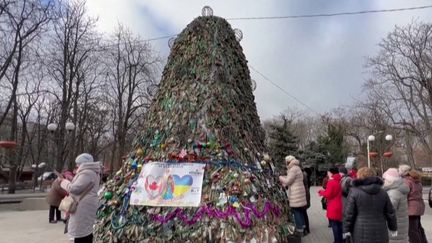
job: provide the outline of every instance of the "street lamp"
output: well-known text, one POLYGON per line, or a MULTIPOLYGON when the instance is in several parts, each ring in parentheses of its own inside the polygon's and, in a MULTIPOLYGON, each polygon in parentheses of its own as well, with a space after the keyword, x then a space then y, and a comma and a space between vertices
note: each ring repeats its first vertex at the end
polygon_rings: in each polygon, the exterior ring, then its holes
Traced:
POLYGON ((389 134, 387 136, 386 134, 385 140, 388 141, 392 141, 393 140, 393 136, 389 134))
MULTIPOLYGON (((75 128, 75 124, 72 122, 66 122, 65 127, 66 131, 70 132, 74 130, 75 128)), ((54 123, 50 123, 49 125, 48 123, 47 129, 51 132, 55 132, 58 128, 58 124, 54 123)))
POLYGON ((74 123, 70 122, 67 122, 65 125, 66 130, 69 132, 73 131, 75 128, 75 127, 74 123))
MULTIPOLYGON (((75 130, 75 124, 72 122, 66 122, 65 124, 65 128, 68 134, 75 130)), ((50 123, 49 125, 48 123, 47 129, 53 134, 58 128, 58 124, 54 123, 50 123)), ((51 154, 51 159, 50 157, 51 162, 53 161, 53 157, 51 154)), ((54 144, 56 141, 55 142, 53 137, 54 144)), ((54 152, 54 150, 51 151, 54 152)), ((67 139, 66 142, 67 144, 67 139)))
POLYGON ((367 153, 368 163, 368 167, 369 169, 371 165, 370 164, 370 142, 375 141, 375 136, 373 135, 369 135, 367 139, 367 153))
MULTIPOLYGON (((372 167, 371 166, 370 157, 371 157, 370 146, 370 142, 376 141, 375 140, 375 136, 373 135, 369 135, 367 139, 367 152, 368 164, 368 168, 372 167)), ((387 141, 391 141, 393 140, 393 136, 389 134, 388 133, 385 137, 386 142, 387 141)), ((375 155, 377 155, 376 152, 375 155)))
POLYGON ((47 129, 51 132, 53 133, 54 132, 57 130, 58 126, 56 123, 50 123, 49 125, 48 123, 47 129))
POLYGON ((42 162, 38 164, 32 164, 32 166, 31 166, 34 171, 34 185, 33 189, 34 191, 36 186, 37 180, 38 173, 39 174, 41 174, 41 179, 39 189, 42 190, 43 179, 43 173, 41 173, 42 169, 45 168, 46 164, 45 162, 42 162))

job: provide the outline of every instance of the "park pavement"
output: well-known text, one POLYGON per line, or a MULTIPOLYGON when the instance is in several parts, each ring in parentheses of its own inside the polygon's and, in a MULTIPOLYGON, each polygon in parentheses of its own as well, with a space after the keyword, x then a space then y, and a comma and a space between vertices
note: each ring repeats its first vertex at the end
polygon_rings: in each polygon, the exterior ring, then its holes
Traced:
MULTIPOLYGON (((328 221, 325 215, 326 211, 322 210, 320 198, 318 195, 318 191, 322 188, 318 187, 311 187, 310 191, 311 197, 311 206, 308 211, 308 215, 310 223, 310 229, 311 233, 302 239, 302 243, 329 243, 333 242, 333 237, 331 229, 327 227, 328 221)), ((425 200, 426 206, 426 211, 421 221, 422 225, 425 230, 428 241, 432 243, 432 209, 429 207, 427 202, 425 200)), ((427 198, 425 194, 423 198, 427 198)))
MULTIPOLYGON (((64 223, 50 224, 48 222, 48 210, 37 210, 35 211, 0 211, 0 243, 47 243, 70 243, 69 238, 63 233, 64 227, 64 223)), ((317 196, 318 187, 312 187, 310 191, 311 193, 311 207, 308 211, 311 233, 302 239, 302 243, 329 243, 333 242, 331 229, 327 227, 327 220, 325 216, 325 212, 321 208, 320 198, 317 196)), ((422 223, 427 235, 429 242, 432 242, 432 209, 427 206, 426 213, 422 218, 422 223)))

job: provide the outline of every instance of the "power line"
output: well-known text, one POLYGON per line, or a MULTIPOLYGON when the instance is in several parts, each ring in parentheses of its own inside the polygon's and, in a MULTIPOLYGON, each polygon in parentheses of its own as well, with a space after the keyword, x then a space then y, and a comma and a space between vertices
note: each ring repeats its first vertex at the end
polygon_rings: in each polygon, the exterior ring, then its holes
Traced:
POLYGON ((398 12, 405 11, 418 10, 432 8, 432 5, 427 5, 425 6, 412 7, 402 8, 389 9, 373 10, 368 10, 349 12, 328 13, 314 14, 291 15, 285 16, 274 16, 252 17, 241 17, 227 18, 227 20, 261 20, 284 19, 291 19, 306 18, 329 17, 338 16, 349 15, 353 15, 370 14, 375 13, 398 12))
POLYGON ((267 81, 271 83, 271 84, 296 101, 308 109, 317 114, 319 114, 319 112, 318 112, 308 105, 303 102, 295 96, 290 93, 277 84, 271 80, 266 76, 255 68, 249 64, 249 68, 254 71, 262 77, 267 81))
POLYGON ((177 34, 171 34, 173 35, 162 36, 148 39, 143 40, 139 40, 143 42, 153 41, 165 39, 177 36, 177 34))
MULTIPOLYGON (((374 13, 397 12, 403 11, 418 10, 432 8, 432 5, 427 5, 423 6, 404 8, 389 9, 373 10, 368 10, 352 12, 342 12, 336 13, 320 14, 300 15, 278 16, 253 17, 243 17, 225 18, 228 20, 260 20, 283 19, 305 18, 326 17, 348 15, 356 15, 374 13)), ((170 34, 172 35, 161 36, 142 40, 138 40, 138 42, 148 42, 166 39, 174 37, 179 34, 170 34)), ((114 46, 118 44, 107 44, 106 47, 114 46)))

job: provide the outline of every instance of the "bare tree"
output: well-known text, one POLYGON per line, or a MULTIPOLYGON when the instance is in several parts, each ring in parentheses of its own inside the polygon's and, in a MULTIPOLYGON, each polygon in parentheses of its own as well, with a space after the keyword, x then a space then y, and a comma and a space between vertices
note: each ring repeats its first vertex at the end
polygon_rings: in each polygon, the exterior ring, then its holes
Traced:
POLYGON ((142 41, 139 37, 133 35, 130 31, 119 25, 118 29, 115 33, 106 57, 106 68, 107 78, 109 82, 108 101, 114 118, 113 123, 113 128, 115 140, 117 147, 113 150, 117 153, 112 167, 114 170, 120 167, 121 157, 125 154, 128 133, 147 108, 152 97, 148 94, 147 89, 150 85, 154 84, 153 79, 154 66, 159 61, 152 53, 150 44, 142 41))
MULTIPOLYGON (((0 19, 2 26, 0 30, 2 49, 0 51, 0 78, 3 89, 9 91, 7 95, 9 97, 5 108, 0 118, 0 127, 8 115, 11 117, 11 126, 9 139, 13 141, 18 140, 18 115, 19 105, 17 99, 17 92, 19 85, 23 80, 25 67, 32 59, 33 52, 32 47, 40 39, 43 28, 50 20, 50 11, 52 7, 51 1, 44 3, 34 0, 25 0, 21 1, 15 1, 2 4, 1 12, 0 19), (8 113, 12 108, 12 114, 8 113)), ((9 193, 15 193, 16 175, 20 157, 23 153, 22 148, 20 148, 17 155, 14 150, 9 152, 9 163, 10 167, 9 182, 9 193)))
MULTIPOLYGON (((35 41, 40 35, 43 28, 51 19, 52 2, 48 1, 43 3, 37 0, 5 1, 0 2, 0 22, 2 26, 0 29, 0 79, 4 84, 4 80, 9 71, 10 91, 9 98, 0 119, 0 126, 2 125, 10 109, 16 102, 16 94, 20 77, 21 66, 23 61, 24 56, 31 43, 35 41)), ((12 115, 16 116, 15 107, 12 115)))
POLYGON ((395 127, 415 136, 429 156, 429 161, 432 161, 432 124, 431 120, 432 114, 432 24, 420 23, 414 22, 404 27, 396 27, 394 31, 387 36, 380 44, 380 51, 378 55, 369 59, 368 66, 372 72, 373 78, 364 86, 368 92, 369 97, 376 109, 387 116, 395 127))
POLYGON ((90 57, 92 53, 98 51, 97 43, 99 39, 95 30, 96 19, 90 18, 86 14, 85 2, 79 1, 67 1, 60 5, 57 12, 58 17, 54 24, 51 40, 52 44, 46 66, 48 71, 56 86, 52 91, 52 93, 58 101, 60 106, 60 111, 58 121, 58 128, 55 134, 56 147, 56 169, 61 170, 64 166, 66 161, 70 153, 67 147, 67 143, 73 142, 76 134, 76 129, 70 134, 66 133, 66 122, 71 119, 77 122, 78 112, 78 99, 81 95, 82 85, 86 78, 83 74, 91 63, 90 57))

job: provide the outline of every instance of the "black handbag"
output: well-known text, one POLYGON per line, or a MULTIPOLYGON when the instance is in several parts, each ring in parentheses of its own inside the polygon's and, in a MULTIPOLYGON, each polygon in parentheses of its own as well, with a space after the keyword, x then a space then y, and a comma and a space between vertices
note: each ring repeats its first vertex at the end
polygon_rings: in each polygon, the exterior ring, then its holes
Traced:
POLYGON ((64 220, 66 220, 65 223, 64 234, 67 234, 68 232, 69 217, 66 219, 64 220))
POLYGON ((324 197, 323 199, 322 197, 321 202, 323 210, 326 210, 327 208, 327 201, 324 197))

